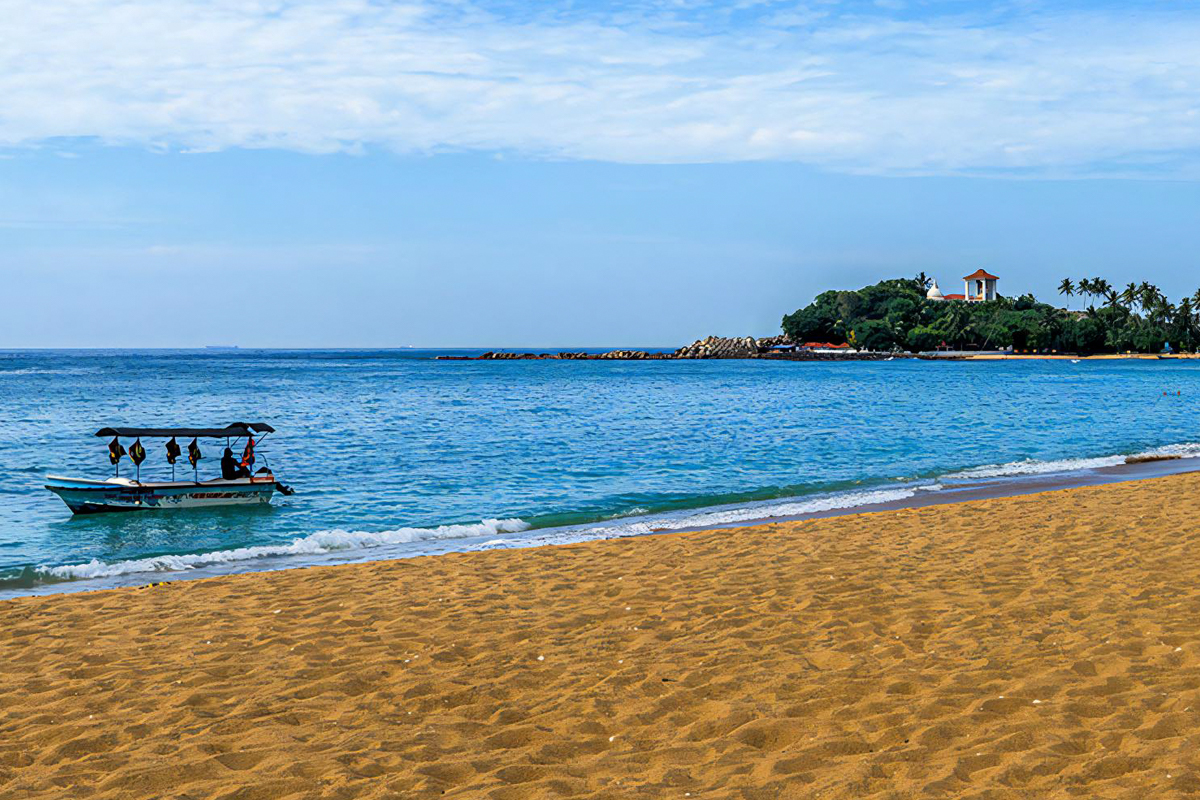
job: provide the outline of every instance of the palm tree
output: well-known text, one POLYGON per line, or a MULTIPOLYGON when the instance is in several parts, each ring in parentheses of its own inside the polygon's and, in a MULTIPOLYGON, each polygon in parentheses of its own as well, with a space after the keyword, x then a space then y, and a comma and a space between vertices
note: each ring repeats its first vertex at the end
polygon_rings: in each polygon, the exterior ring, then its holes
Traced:
POLYGON ((945 318, 945 323, 947 338, 953 343, 960 344, 965 336, 969 321, 969 314, 964 303, 955 303, 945 318))
POLYGON ((1151 322, 1165 325, 1168 324, 1175 314, 1175 307, 1160 293, 1155 289, 1152 295, 1148 317, 1151 322))
POLYGON ((1182 330, 1188 349, 1193 349, 1197 340, 1196 334, 1197 330, 1192 298, 1184 297, 1177 306, 1176 327, 1182 330))
POLYGON ((1159 292, 1156 286, 1147 282, 1143 281, 1138 288, 1139 296, 1139 302, 1144 312, 1148 312, 1154 305, 1159 296, 1159 292))
POLYGON ((1079 294, 1090 299, 1092 297, 1094 290, 1093 284, 1091 280, 1084 277, 1077 282, 1077 290, 1079 294))
POLYGON ((1175 323, 1186 333, 1188 338, 1192 338, 1192 332, 1194 328, 1195 319, 1192 313, 1192 297, 1185 297, 1180 301, 1180 305, 1175 307, 1175 323))
MULTIPOLYGON (((1138 286, 1134 283, 1130 281, 1120 295, 1121 302, 1132 312, 1138 297, 1138 286)), ((1197 295, 1200 296, 1200 290, 1198 290, 1197 295)))
POLYGON ((1086 285, 1085 293, 1090 297, 1089 307, 1094 308, 1094 298, 1105 296, 1111 287, 1107 281, 1100 277, 1096 277, 1091 279, 1083 279, 1078 283, 1082 286, 1086 285))
POLYGON ((1105 305, 1110 308, 1114 308, 1119 304, 1120 298, 1119 293, 1110 287, 1105 290, 1104 295, 1106 300, 1105 305))
MULTIPOLYGON (((1058 290, 1059 294, 1069 298, 1075 294, 1075 285, 1070 278, 1064 278, 1060 283, 1058 290)), ((1196 295, 1200 295, 1200 290, 1198 290, 1196 295)), ((1069 299, 1067 302, 1069 308, 1069 299)))
POLYGON ((1164 297, 1161 302, 1161 311, 1163 324, 1169 325, 1172 320, 1176 318, 1177 314, 1177 307, 1164 297))

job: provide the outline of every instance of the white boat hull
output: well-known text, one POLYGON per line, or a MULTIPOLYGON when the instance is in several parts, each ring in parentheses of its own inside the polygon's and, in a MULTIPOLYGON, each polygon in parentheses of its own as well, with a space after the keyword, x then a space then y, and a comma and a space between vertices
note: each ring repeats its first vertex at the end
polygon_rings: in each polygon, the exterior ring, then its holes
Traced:
POLYGON ((184 481, 143 483, 121 478, 115 478, 103 481, 48 475, 46 488, 60 497, 75 514, 105 512, 216 507, 235 505, 267 505, 279 485, 272 475, 266 474, 246 478, 197 482, 184 481))

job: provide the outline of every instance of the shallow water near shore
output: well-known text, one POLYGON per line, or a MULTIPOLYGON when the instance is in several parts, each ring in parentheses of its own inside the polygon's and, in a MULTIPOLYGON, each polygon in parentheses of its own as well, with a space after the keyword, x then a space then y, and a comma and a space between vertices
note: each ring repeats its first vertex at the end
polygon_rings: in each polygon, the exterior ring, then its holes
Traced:
MULTIPOLYGON (((0 596, 344 561, 581 540, 803 515, 901 502, 974 484, 1025 481, 1047 475, 1092 473, 1123 463, 1124 455, 1151 452, 1199 454, 1200 364, 1190 361, 871 362, 659 361, 438 362, 433 356, 483 351, 157 351, 37 351, 0 353, 0 470, 0 596), (103 425, 219 425, 266 420, 278 428, 261 450, 279 477, 298 491, 269 508, 74 516, 42 486, 45 473, 100 477, 111 475, 103 441, 91 435, 103 425)), ((160 440, 148 441, 143 479, 169 478, 160 440)), ((223 442, 205 442, 201 477, 213 475, 223 442)))

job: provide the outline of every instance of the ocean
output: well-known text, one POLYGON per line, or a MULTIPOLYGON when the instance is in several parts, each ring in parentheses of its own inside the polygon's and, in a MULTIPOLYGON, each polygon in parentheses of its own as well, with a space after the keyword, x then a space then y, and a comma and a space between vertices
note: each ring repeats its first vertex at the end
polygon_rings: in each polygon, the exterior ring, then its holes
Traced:
MULTIPOLYGON (((437 361, 435 355, 475 355, 483 350, 292 350, 9 351, 0 353, 0 596, 145 583, 162 579, 643 534, 895 502, 966 485, 1092 471, 1122 463, 1127 453, 1199 454, 1200 361, 791 362, 777 361, 437 361), (108 478, 107 442, 93 435, 104 426, 221 426, 236 421, 267 421, 277 429, 260 450, 278 477, 297 491, 263 508, 74 516, 42 485, 46 473, 108 478)), ((170 478, 161 440, 147 440, 143 479, 170 478)), ((216 475, 223 442, 203 442, 202 477, 216 475)))

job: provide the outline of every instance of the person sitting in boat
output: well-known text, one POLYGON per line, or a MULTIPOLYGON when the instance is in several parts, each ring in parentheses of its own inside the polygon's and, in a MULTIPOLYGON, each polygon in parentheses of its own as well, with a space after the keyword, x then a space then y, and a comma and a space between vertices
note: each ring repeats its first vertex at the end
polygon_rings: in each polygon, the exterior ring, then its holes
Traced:
POLYGON ((250 471, 245 467, 240 465, 230 448, 226 448, 221 460, 222 479, 231 480, 239 478, 250 477, 250 471))

